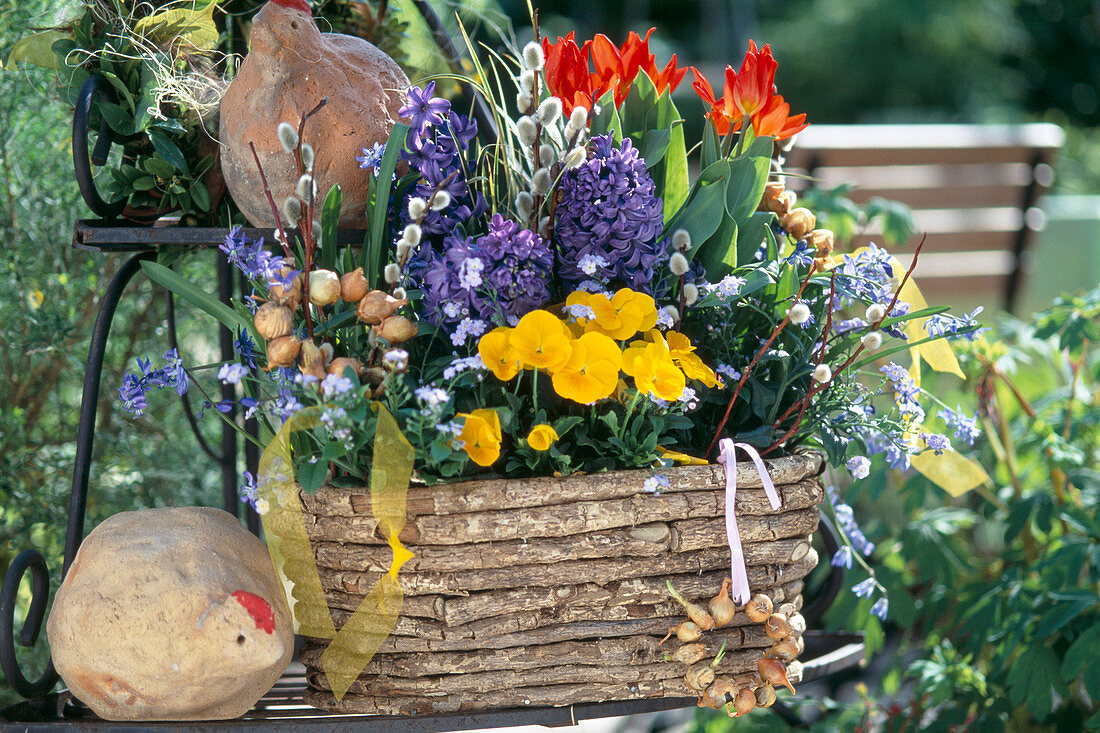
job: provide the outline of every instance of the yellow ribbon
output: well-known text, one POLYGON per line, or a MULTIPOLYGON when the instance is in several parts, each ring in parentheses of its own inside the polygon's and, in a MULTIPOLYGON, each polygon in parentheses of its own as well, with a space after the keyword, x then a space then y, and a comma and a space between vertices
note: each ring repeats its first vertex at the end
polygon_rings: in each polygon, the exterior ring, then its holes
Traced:
POLYGON ((343 697, 395 626, 403 603, 403 593, 397 578, 400 567, 414 555, 400 543, 399 535, 406 522, 406 497, 414 459, 413 448, 402 434, 392 414, 378 402, 371 405, 377 414, 370 487, 372 513, 386 536, 393 554, 390 568, 372 588, 342 628, 337 632, 330 613, 316 611, 328 608, 306 527, 293 470, 290 438, 294 432, 313 428, 318 424, 319 408, 308 408, 293 415, 282 427, 264 451, 259 464, 258 495, 269 503, 270 509, 262 518, 269 551, 280 580, 292 587, 292 598, 288 598, 301 634, 332 640, 321 656, 321 666, 338 701, 343 697))

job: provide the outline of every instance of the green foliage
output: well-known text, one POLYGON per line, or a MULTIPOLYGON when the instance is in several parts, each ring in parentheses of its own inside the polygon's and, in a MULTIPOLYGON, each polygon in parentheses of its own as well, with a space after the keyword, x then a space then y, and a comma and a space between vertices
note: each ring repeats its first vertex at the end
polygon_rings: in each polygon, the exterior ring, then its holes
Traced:
MULTIPOLYGON (((983 465, 996 467, 990 484, 952 502, 918 475, 904 480, 881 466, 864 482, 862 509, 876 518, 864 524, 880 549, 876 553, 879 580, 891 591, 889 629, 912 637, 891 658, 893 688, 885 680, 868 706, 868 699, 837 712, 835 703, 807 703, 818 712, 830 713, 814 730, 850 730, 854 715, 904 731, 946 730, 965 721, 972 730, 1054 731, 1100 730, 1100 441, 1100 349, 1097 344, 1099 289, 1083 296, 1059 298, 1030 325, 1008 319, 977 341, 960 356, 984 432, 977 446, 983 465)), ((827 618, 833 626, 868 630, 874 648, 881 646, 879 620, 867 616, 866 602, 843 595, 827 618)), ((710 720, 706 730, 737 729, 710 720)))

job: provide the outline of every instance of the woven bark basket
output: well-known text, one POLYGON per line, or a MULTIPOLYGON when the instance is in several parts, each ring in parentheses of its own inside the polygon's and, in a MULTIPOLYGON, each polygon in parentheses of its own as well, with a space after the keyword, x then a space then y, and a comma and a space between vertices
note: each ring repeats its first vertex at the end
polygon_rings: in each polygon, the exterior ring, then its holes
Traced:
MULTIPOLYGON (((668 597, 667 579, 687 598, 706 604, 731 570, 724 520, 725 477, 721 465, 664 469, 671 485, 655 496, 642 486, 653 473, 643 470, 561 478, 505 479, 411 488, 407 497, 408 523, 399 538, 416 555, 399 572, 405 599, 395 630, 341 700, 335 700, 319 662, 328 641, 308 638, 301 655, 310 684, 305 701, 331 711, 403 715, 695 695, 683 684, 684 665, 661 658, 679 646, 675 638, 657 647, 670 626, 686 618, 682 608, 668 597)), ((797 455, 766 461, 783 504, 773 512, 750 462, 739 462, 736 510, 751 590, 801 608, 803 581, 818 561, 809 539, 819 520, 821 457, 797 455)), ((368 489, 324 488, 301 499, 329 610, 338 628, 389 566, 391 553, 372 516, 368 489)), ((772 641, 740 611, 731 624, 703 635, 711 658, 725 641, 727 651, 717 672, 758 685, 755 663, 772 641)), ((798 679, 798 663, 791 663, 791 678, 798 679)))

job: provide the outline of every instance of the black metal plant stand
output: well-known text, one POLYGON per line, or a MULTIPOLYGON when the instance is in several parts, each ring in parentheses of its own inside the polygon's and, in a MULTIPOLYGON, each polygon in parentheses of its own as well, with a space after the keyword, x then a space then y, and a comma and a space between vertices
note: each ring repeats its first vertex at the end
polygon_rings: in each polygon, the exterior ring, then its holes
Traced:
MULTIPOLYGON (((103 363, 112 322, 125 290, 145 262, 165 248, 213 249, 223 242, 227 231, 216 228, 136 227, 117 220, 123 206, 102 201, 91 178, 92 164, 101 165, 106 161, 113 134, 104 123, 95 150, 88 156, 88 123, 92 102, 108 93, 101 77, 94 74, 82 88, 74 119, 73 150, 79 186, 87 204, 103 219, 77 222, 72 246, 87 251, 130 255, 109 282, 103 295, 91 336, 83 383, 62 575, 68 571, 82 542, 103 363)), ((279 722, 307 732, 342 730, 407 731, 456 730, 534 724, 563 727, 585 719, 634 714, 692 706, 695 698, 642 700, 575 705, 563 708, 529 708, 407 717, 331 714, 305 705, 301 699, 305 686, 304 668, 294 664, 285 676, 248 714, 238 720, 185 724, 189 731, 223 731, 228 725, 241 729, 266 729, 279 722)), ((16 598, 21 581, 29 572, 31 584, 31 602, 17 641, 23 647, 34 647, 45 617, 49 587, 49 572, 42 554, 30 548, 19 554, 9 566, 0 594, 0 668, 14 691, 29 701, 0 711, 0 727, 31 731, 82 730, 119 725, 100 720, 66 692, 51 692, 59 679, 51 661, 36 680, 28 680, 16 659, 14 625, 16 598)), ((803 681, 813 680, 858 665, 864 654, 862 634, 806 632, 803 681)), ((182 397, 183 408, 201 450, 221 467, 225 510, 239 517, 237 440, 234 428, 223 424, 220 444, 216 449, 202 436, 186 394, 182 397)), ((830 606, 843 583, 843 570, 834 567, 823 587, 803 612, 811 624, 830 606)), ((226 302, 245 285, 222 256, 217 258, 218 294, 226 302)), ((165 293, 169 347, 177 348, 174 301, 170 293, 165 293)), ((836 529, 824 518, 820 528, 827 558, 838 548, 836 529)), ((219 338, 222 360, 233 360, 233 334, 222 327, 219 338)), ((245 450, 245 467, 255 473, 260 455, 251 442, 245 450)), ((181 724, 127 724, 127 728, 167 730, 181 724)), ((341 231, 341 242, 362 242, 362 232, 341 231)), ((244 520, 253 532, 259 533, 259 518, 250 510, 244 520)), ((789 709, 778 705, 776 712, 792 723, 798 720, 789 709)), ((269 230, 244 230, 248 237, 273 236, 269 230)), ((233 399, 232 387, 223 388, 222 399, 233 399)), ((248 421, 245 428, 255 435, 255 421, 248 421)))

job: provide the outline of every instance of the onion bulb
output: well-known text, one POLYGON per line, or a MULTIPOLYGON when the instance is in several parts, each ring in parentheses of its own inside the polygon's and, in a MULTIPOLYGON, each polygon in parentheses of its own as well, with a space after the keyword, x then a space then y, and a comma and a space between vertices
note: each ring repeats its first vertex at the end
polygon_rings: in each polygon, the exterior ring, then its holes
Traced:
POLYGON ((773 685, 777 684, 785 686, 794 694, 795 690, 789 680, 786 667, 781 660, 768 656, 762 656, 757 663, 758 671, 762 680, 773 685))
POLYGON ((774 704, 776 697, 773 685, 767 683, 755 689, 756 705, 762 708, 769 708, 774 704))
POLYGON ((767 596, 763 594, 756 594, 750 600, 745 609, 746 614, 753 623, 762 623, 772 614, 773 606, 771 599, 767 596))
POLYGON ((688 665, 694 664, 704 658, 706 654, 705 646, 701 643, 693 643, 683 645, 672 655, 672 659, 678 662, 688 665))
POLYGON ((731 717, 740 717, 750 712, 756 707, 757 703, 756 695, 751 687, 743 687, 733 695, 733 702, 726 706, 727 715, 731 717))
POLYGON ((666 584, 673 599, 682 605, 687 613, 690 619, 700 630, 705 631, 712 629, 714 626, 714 618, 702 607, 687 600, 675 589, 670 581, 666 580, 666 584))
POLYGON ((768 637, 774 640, 779 640, 784 639, 791 635, 791 626, 786 616, 777 613, 769 616, 765 623, 765 631, 768 637))
POLYGON ((731 578, 725 578, 718 594, 708 602, 708 611, 714 619, 716 627, 721 627, 730 623, 733 619, 736 613, 736 605, 732 600, 729 594, 731 587, 731 578))
POLYGON ((702 632, 694 622, 690 621, 684 621, 679 624, 669 628, 669 632, 659 643, 659 645, 675 634, 680 641, 685 642, 695 642, 702 636, 702 632))

